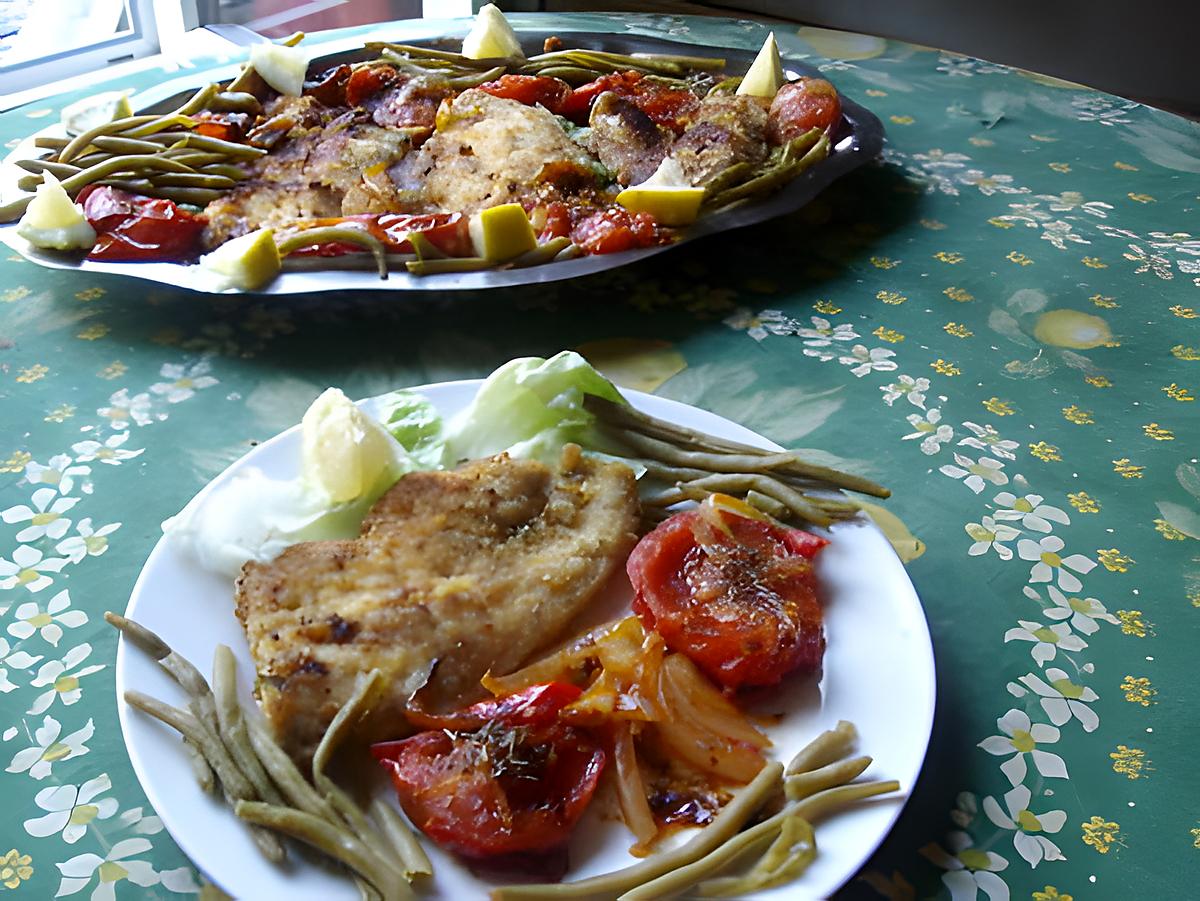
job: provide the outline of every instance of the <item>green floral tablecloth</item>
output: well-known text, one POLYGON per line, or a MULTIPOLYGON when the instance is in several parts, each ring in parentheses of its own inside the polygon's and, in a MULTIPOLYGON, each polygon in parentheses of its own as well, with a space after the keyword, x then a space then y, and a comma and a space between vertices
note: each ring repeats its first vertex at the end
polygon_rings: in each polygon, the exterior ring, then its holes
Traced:
MULTIPOLYGON (((133 778, 117 721, 113 682, 115 636, 101 620, 104 609, 121 610, 165 518, 250 446, 295 422, 311 399, 330 383, 358 397, 409 384, 481 375, 510 357, 578 347, 619 382, 705 407, 897 489, 879 518, 908 562, 933 632, 940 685, 936 727, 925 771, 897 828, 845 894, 851 897, 1053 898, 1190 897, 1200 877, 1196 627, 1200 620, 1200 416, 1200 126, 1132 102, 1002 66, 879 38, 780 28, 783 49, 816 65, 845 93, 876 111, 890 132, 884 159, 846 178, 797 215, 578 282, 487 294, 239 299, 199 297, 127 280, 47 271, 6 253, 0 259, 0 790, 4 806, 0 889, 35 897, 173 897, 197 892, 203 882, 173 844, 133 778)), ((638 31, 711 46, 758 47, 765 29, 749 22, 636 16, 516 17, 517 25, 638 31)), ((11 142, 55 118, 66 97, 0 115, 0 141, 11 142)), ((412 34, 438 33, 439 24, 415 23, 412 34)), ((156 71, 128 83, 141 88, 161 77, 156 71)))

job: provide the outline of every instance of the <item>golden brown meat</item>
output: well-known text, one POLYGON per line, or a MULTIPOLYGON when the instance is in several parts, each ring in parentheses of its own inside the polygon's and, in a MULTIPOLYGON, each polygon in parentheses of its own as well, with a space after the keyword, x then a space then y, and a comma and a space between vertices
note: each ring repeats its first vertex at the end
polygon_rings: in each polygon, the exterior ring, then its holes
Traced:
POLYGON ((612 92, 605 92, 595 101, 590 114, 589 123, 591 130, 588 140, 588 146, 621 185, 639 184, 653 175, 670 148, 674 136, 671 131, 658 125, 632 102, 612 92))
POLYGON ((359 735, 360 740, 375 740, 404 734, 403 705, 438 663, 421 697, 431 707, 455 706, 480 695, 479 680, 489 669, 506 673, 557 637, 620 567, 634 543, 638 512, 634 474, 625 466, 581 457, 577 447, 568 446, 557 469, 503 455, 466 464, 456 470, 408 474, 380 499, 364 521, 358 540, 301 543, 269 563, 246 563, 236 589, 236 612, 244 627, 257 670, 261 705, 284 747, 300 761, 308 758, 337 709, 350 696, 356 675, 379 667, 388 682, 388 694, 359 735))
POLYGON ((767 138, 768 114, 761 101, 752 97, 727 93, 710 95, 702 101, 695 120, 674 143, 669 154, 678 161, 691 184, 703 187, 715 176, 735 163, 744 162, 756 165, 764 161, 768 155, 767 138))

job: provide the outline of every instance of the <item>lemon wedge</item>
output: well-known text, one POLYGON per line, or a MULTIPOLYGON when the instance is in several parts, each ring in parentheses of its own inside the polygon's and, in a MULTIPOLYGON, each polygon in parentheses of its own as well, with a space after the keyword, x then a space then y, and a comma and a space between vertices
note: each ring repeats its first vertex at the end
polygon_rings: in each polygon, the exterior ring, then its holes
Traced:
POLYGON ((61 122, 68 134, 77 135, 118 119, 134 115, 127 93, 122 91, 107 92, 82 99, 64 107, 61 113, 61 122))
POLYGON ((537 244, 536 235, 528 217, 521 205, 515 202, 485 209, 473 215, 469 223, 469 232, 477 254, 490 261, 499 262, 511 259, 536 248, 537 244))
POLYGON ((684 226, 697 220, 705 192, 704 188, 676 185, 654 184, 648 182, 627 188, 617 195, 616 202, 633 213, 647 212, 661 224, 667 226, 684 226))
POLYGON ((393 483, 403 469, 400 465, 403 451, 382 425, 367 415, 338 389, 330 387, 316 399, 302 418, 301 480, 309 488, 322 492, 333 503, 347 503, 373 491, 386 479, 393 483))
POLYGON ((231 240, 223 244, 210 253, 200 258, 199 265, 218 277, 221 290, 232 288, 247 291, 254 291, 264 286, 278 274, 281 268, 281 258, 274 240, 273 229, 264 228, 231 240))
POLYGON ((308 53, 299 47, 271 43, 253 44, 250 54, 250 65, 269 85, 283 95, 300 96, 302 92, 308 64, 308 53))
POLYGON ((38 248, 61 250, 90 249, 96 241, 96 233, 88 222, 79 206, 74 203, 54 175, 47 171, 43 173, 43 181, 37 187, 35 196, 28 205, 17 226, 17 234, 38 248))
POLYGON ((774 33, 770 32, 768 36, 750 68, 745 74, 736 92, 736 94, 772 98, 786 81, 774 33))
POLYGON ((488 3, 480 9, 471 28, 462 45, 462 54, 471 59, 507 58, 511 57, 524 58, 524 54, 514 31, 501 11, 495 5, 488 3))

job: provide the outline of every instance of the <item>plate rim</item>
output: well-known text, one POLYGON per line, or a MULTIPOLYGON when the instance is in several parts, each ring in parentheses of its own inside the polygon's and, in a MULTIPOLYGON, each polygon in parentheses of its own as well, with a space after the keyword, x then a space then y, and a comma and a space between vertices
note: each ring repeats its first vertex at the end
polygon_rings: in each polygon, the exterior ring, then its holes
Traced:
MULTIPOLYGON (((682 246, 798 212, 835 181, 880 155, 885 135, 883 124, 873 112, 840 92, 844 119, 851 127, 828 156, 774 193, 753 203, 717 211, 690 228, 679 240, 663 245, 524 268, 416 276, 400 270, 390 271, 388 280, 381 280, 372 268, 287 268, 266 287, 254 292, 215 289, 216 279, 193 264, 92 261, 34 247, 16 233, 17 223, 0 224, 0 241, 29 261, 45 268, 120 276, 212 296, 250 298, 345 291, 375 291, 401 294, 455 290, 477 291, 549 283, 578 278, 629 266, 682 246)), ((580 40, 617 40, 675 50, 700 47, 734 62, 750 62, 758 51, 731 47, 714 47, 632 32, 577 31, 520 26, 518 36, 535 42, 551 35, 580 40)), ((237 73, 238 63, 216 65, 155 84, 130 97, 136 111, 148 108, 205 80, 222 80, 237 73)), ((36 137, 55 133, 60 126, 52 125, 24 138, 0 160, 0 189, 15 187, 16 178, 26 174, 15 162, 29 155, 36 137)), ((373 35, 363 34, 316 44, 309 64, 360 49, 373 35)), ((810 62, 781 53, 785 68, 799 75, 825 77, 810 62)), ((448 31, 438 35, 409 38, 415 44, 434 44, 453 35, 448 31)), ((389 29, 412 32, 402 20, 378 25, 382 39, 389 29)), ((464 32, 469 20, 441 20, 462 23, 464 32)))
MULTIPOLYGON (((904 590, 911 595, 920 628, 920 661, 928 691, 920 700, 923 723, 918 730, 923 746, 913 773, 892 774, 902 784, 886 826, 868 841, 863 842, 861 854, 849 855, 855 862, 840 879, 834 892, 839 891, 850 882, 893 832, 900 817, 907 808, 928 758, 935 720, 938 688, 936 658, 927 612, 903 562, 893 553, 889 562, 903 574, 904 590)), ((160 811, 156 800, 162 797, 143 771, 146 761, 131 750, 133 708, 122 699, 129 686, 126 681, 129 649, 126 637, 120 635, 114 663, 114 692, 124 751, 141 789, 173 840, 192 866, 201 869, 185 847, 195 844, 191 833, 183 842, 160 811)), ((301 423, 297 422, 249 450, 208 481, 184 506, 199 502, 215 491, 235 471, 251 463, 248 459, 287 440, 289 436, 301 429, 301 423)), ((703 413, 732 424, 750 434, 767 449, 783 450, 782 446, 734 420, 692 404, 629 388, 619 387, 620 392, 634 406, 646 401, 703 413)), ((144 562, 132 587, 123 615, 135 619, 136 607, 142 602, 147 574, 157 559, 170 552, 166 534, 160 536, 144 562)), ((472 387, 477 391, 484 379, 475 378, 426 383, 402 390, 420 393, 435 389, 461 390, 472 387)), ((359 407, 368 406, 390 392, 354 400, 359 407)), ((224 889, 225 877, 205 872, 206 878, 224 889)), ((878 526, 868 518, 861 526, 877 532, 886 540, 878 526)))

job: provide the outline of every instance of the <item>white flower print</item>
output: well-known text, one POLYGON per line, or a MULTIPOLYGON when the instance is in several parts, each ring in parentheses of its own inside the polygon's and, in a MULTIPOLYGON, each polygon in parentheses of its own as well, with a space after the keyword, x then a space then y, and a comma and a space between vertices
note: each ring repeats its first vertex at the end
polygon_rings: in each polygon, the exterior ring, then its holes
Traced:
POLYGON ((90 717, 84 727, 60 739, 61 724, 51 716, 46 716, 42 724, 34 733, 34 745, 16 753, 5 771, 11 773, 28 773, 32 778, 39 781, 51 773, 53 763, 85 755, 91 750, 84 745, 95 733, 94 721, 90 717))
POLYGON ((1047 533, 1052 530, 1051 521, 1064 525, 1070 525, 1070 518, 1062 509, 1042 504, 1043 496, 1033 494, 1027 494, 1019 498, 1010 492, 1001 492, 995 496, 994 501, 999 507, 995 514, 995 519, 1003 521, 1020 521, 1024 528, 1038 532, 1047 533))
POLYGON ((1067 592, 1076 592, 1082 588, 1082 583, 1074 573, 1087 574, 1098 564, 1085 556, 1078 554, 1062 557, 1059 552, 1064 548, 1063 540, 1053 535, 1049 535, 1036 542, 1029 539, 1020 539, 1017 549, 1022 560, 1035 561, 1030 573, 1030 581, 1034 583, 1051 582, 1057 574, 1058 587, 1067 592))
POLYGON ((153 835, 161 832, 164 828, 160 818, 154 815, 144 816, 142 807, 129 808, 119 816, 116 823, 120 830, 129 830, 141 835, 153 835))
POLYGON ((14 613, 16 621, 7 627, 8 634, 22 640, 32 637, 36 632, 40 632, 41 639, 56 647, 63 634, 63 627, 76 628, 89 622, 87 614, 82 611, 68 609, 71 603, 68 591, 64 589, 51 598, 44 611, 37 602, 32 601, 20 604, 14 613))
MULTIPOLYGON (((75 477, 90 475, 91 467, 72 464, 72 458, 64 453, 51 458, 45 466, 34 461, 27 464, 25 470, 25 478, 32 485, 48 485, 54 487, 62 494, 68 494, 74 489, 75 477)), ((85 486, 84 493, 90 493, 85 486)))
POLYGON ((988 457, 982 457, 976 462, 956 452, 953 455, 956 465, 947 464, 941 467, 939 471, 946 475, 956 479, 963 479, 964 484, 976 494, 982 493, 986 482, 996 485, 1006 485, 1009 480, 1007 474, 1003 472, 1003 463, 988 457))
POLYGON ((1053 220, 1042 224, 1041 239, 1048 241, 1058 250, 1066 250, 1066 243, 1081 244, 1090 244, 1091 242, 1073 231, 1073 226, 1065 220, 1053 220))
POLYGON ((1023 785, 1017 785, 1004 795, 1007 816, 993 796, 986 797, 983 802, 983 808, 986 815, 996 826, 1014 832, 1013 844, 1018 853, 1033 867, 1043 860, 1049 861, 1066 859, 1057 845, 1045 837, 1042 833, 1056 834, 1061 830, 1066 821, 1066 811, 1054 810, 1035 815, 1029 808, 1031 797, 1031 790, 1023 785))
POLYGON ((996 457, 1009 460, 1016 460, 1014 451, 1020 447, 1019 442, 1002 439, 992 425, 981 425, 971 422, 964 422, 963 426, 973 434, 962 439, 958 442, 958 446, 965 446, 990 453, 996 457))
POLYGON ((11 652, 11 647, 6 639, 0 637, 0 693, 9 693, 19 687, 8 678, 8 669, 11 668, 16 671, 25 671, 43 659, 43 656, 33 656, 24 651, 11 652))
POLYGON ((942 881, 950 892, 952 901, 975 901, 980 890, 992 901, 1008 901, 1010 895, 1008 885, 996 874, 1008 868, 1008 861, 996 852, 974 849, 972 838, 965 832, 955 830, 946 835, 944 848, 934 843, 922 847, 919 853, 938 867, 944 870, 942 881))
POLYGON ((1099 726, 1099 716, 1086 705, 1098 699, 1098 695, 1091 688, 1073 683, 1062 669, 1055 668, 1045 670, 1046 682, 1032 672, 1020 677, 1019 681, 1039 696, 1041 705, 1053 725, 1061 726, 1073 718, 1077 719, 1086 732, 1093 732, 1099 726))
POLYGON ((56 552, 63 555, 72 563, 78 563, 87 556, 100 556, 108 550, 108 540, 107 536, 121 527, 122 523, 112 523, 93 530, 91 517, 80 520, 76 525, 77 535, 70 536, 55 546, 56 552))
POLYGON ((69 562, 65 559, 44 557, 43 552, 29 545, 20 545, 13 552, 11 560, 0 558, 0 590, 6 590, 21 585, 31 592, 37 592, 52 584, 54 580, 45 573, 58 573, 69 562))
POLYGON ((218 380, 207 373, 211 372, 211 363, 206 357, 189 366, 182 364, 163 364, 159 375, 172 381, 156 383, 151 386, 150 391, 156 394, 164 395, 168 403, 174 404, 192 397, 196 391, 218 384, 218 380))
POLYGON ((1013 194, 1028 193, 1028 188, 1013 186, 1013 176, 1001 174, 987 176, 982 170, 970 169, 958 175, 958 182, 964 185, 977 187, 981 193, 989 196, 996 193, 1013 194))
POLYGON ((1106 218, 1108 211, 1113 209, 1112 205, 1098 201, 1085 201, 1083 195, 1076 191, 1065 191, 1060 194, 1046 194, 1036 195, 1038 200, 1046 201, 1049 210, 1053 212, 1063 212, 1080 211, 1101 219, 1106 218))
POLYGON ((75 894, 89 885, 95 875, 99 876, 98 884, 90 896, 91 901, 114 901, 116 894, 116 883, 126 879, 138 886, 147 887, 159 884, 161 877, 147 861, 129 859, 132 855, 145 853, 152 849, 152 843, 143 837, 125 839, 115 843, 104 858, 91 852, 79 855, 56 865, 62 876, 55 898, 75 894))
POLYGON ((765 310, 755 315, 745 308, 739 308, 734 314, 723 320, 724 324, 735 330, 747 332, 748 336, 759 342, 765 339, 769 334, 780 335, 793 335, 800 324, 777 310, 765 310))
MULTIPOLYGON (((1120 623, 1117 617, 1109 613, 1101 602, 1094 598, 1067 597, 1051 584, 1047 589, 1053 606, 1043 609, 1043 616, 1053 620, 1064 620, 1069 618, 1071 627, 1084 635, 1094 634, 1099 628, 1097 619, 1113 624, 1120 623)), ((1045 603, 1037 591, 1030 586, 1026 586, 1023 591, 1026 596, 1040 603, 1045 603)))
POLYGON ((78 498, 60 497, 56 489, 48 487, 36 490, 31 497, 32 507, 24 505, 17 505, 0 513, 0 519, 9 524, 30 522, 30 524, 15 535, 17 542, 31 542, 46 537, 57 540, 63 536, 70 527, 72 521, 62 516, 79 502, 78 498))
POLYGON ((991 516, 984 516, 980 523, 970 523, 964 526, 965 531, 975 541, 968 550, 969 556, 981 556, 994 549, 1001 560, 1011 560, 1014 552, 1003 543, 1010 541, 1020 534, 1018 530, 1008 526, 997 524, 991 516))
POLYGON ((1057 755, 1039 749, 1038 745, 1057 743, 1061 733, 1057 728, 1043 723, 1033 724, 1027 714, 1017 709, 1011 709, 996 722, 1002 735, 990 736, 979 743, 978 747, 995 756, 1013 755, 999 767, 1013 786, 1020 785, 1025 779, 1028 769, 1025 754, 1031 755, 1036 770, 1045 778, 1069 778, 1064 761, 1057 755))
POLYGON ((968 829, 978 813, 977 797, 972 793, 963 791, 956 796, 955 807, 949 814, 951 820, 962 829, 968 829))
POLYGON ((1128 245, 1129 251, 1122 254, 1124 258, 1139 264, 1135 269, 1135 274, 1141 274, 1152 270, 1158 278, 1166 280, 1173 280, 1174 274, 1169 259, 1159 254, 1148 253, 1139 246, 1132 243, 1128 245))
POLYGON ((915 431, 902 437, 902 440, 910 440, 921 439, 920 450, 927 455, 937 454, 942 444, 951 440, 954 434, 952 426, 941 423, 941 414, 939 408, 930 408, 923 416, 917 413, 911 414, 906 418, 915 431))
POLYGON ((930 388, 930 380, 926 378, 913 378, 907 375, 902 375, 894 382, 879 389, 884 393, 883 400, 891 407, 899 397, 904 397, 914 406, 924 409, 925 405, 925 392, 930 388))
POLYGON ((93 649, 88 642, 71 649, 61 660, 52 660, 42 664, 36 676, 30 683, 31 687, 43 688, 49 686, 49 689, 38 696, 27 712, 32 715, 39 715, 45 712, 53 703, 56 697, 60 698, 65 706, 73 705, 80 700, 83 692, 79 682, 82 678, 105 669, 106 664, 93 664, 76 670, 90 655, 93 649))
POLYGON ((898 365, 890 359, 895 356, 895 352, 884 348, 875 348, 868 351, 864 345, 855 345, 848 355, 838 357, 838 361, 844 365, 851 366, 850 372, 858 377, 862 377, 872 371, 894 371, 898 365))
POLYGON ((102 443, 95 440, 87 440, 74 444, 71 449, 75 456, 76 462, 86 462, 97 461, 110 465, 117 465, 126 460, 134 458, 144 453, 144 449, 130 450, 124 449, 123 445, 129 440, 130 432, 124 431, 112 435, 102 443))
POLYGON ((1006 74, 1011 71, 1008 67, 965 56, 942 51, 939 57, 937 71, 945 73, 949 76, 972 77, 977 74, 1006 74))
POLYGON ((829 347, 834 342, 843 342, 857 339, 859 335, 850 324, 839 324, 834 326, 827 320, 819 317, 811 317, 812 327, 801 326, 797 322, 794 334, 804 339, 803 343, 806 347, 817 348, 829 347))
POLYGON ((47 788, 38 792, 34 800, 38 807, 49 812, 44 816, 25 820, 23 825, 29 835, 42 838, 61 832, 62 840, 72 845, 85 835, 91 822, 111 818, 120 805, 116 799, 98 797, 112 789, 111 782, 107 774, 102 774, 78 786, 71 784, 47 788))
POLYGON ((948 153, 938 148, 934 148, 923 154, 912 154, 911 158, 921 164, 922 168, 928 169, 937 168, 961 168, 970 161, 970 157, 961 153, 952 152, 948 153))
POLYGON ((1056 623, 1048 627, 1034 621, 1018 620, 1019 628, 1010 629, 1005 633, 1004 641, 1030 641, 1035 643, 1030 654, 1038 665, 1044 667, 1046 663, 1055 659, 1059 648, 1065 651, 1078 651, 1087 648, 1087 642, 1072 633, 1069 625, 1065 623, 1056 623))
POLYGON ((1077 121, 1091 121, 1107 126, 1130 123, 1132 120, 1126 116, 1127 113, 1142 106, 1137 102, 1112 98, 1098 94, 1076 97, 1072 101, 1072 106, 1076 111, 1077 121))
MULTIPOLYGON (((151 415, 150 408, 151 403, 149 394, 144 392, 131 397, 127 389, 123 388, 112 394, 109 400, 109 406, 98 409, 97 414, 109 420, 110 427, 116 431, 127 431, 131 422, 140 427, 150 424, 156 417, 151 415)), ((165 414, 158 414, 157 419, 165 419, 165 414)))

